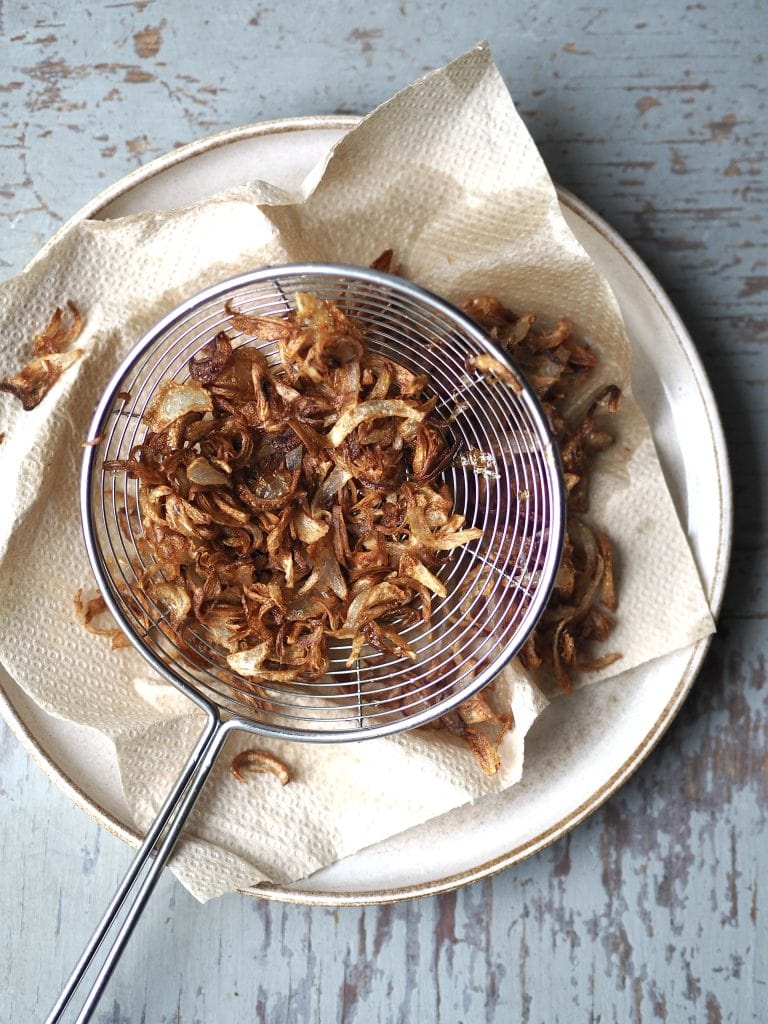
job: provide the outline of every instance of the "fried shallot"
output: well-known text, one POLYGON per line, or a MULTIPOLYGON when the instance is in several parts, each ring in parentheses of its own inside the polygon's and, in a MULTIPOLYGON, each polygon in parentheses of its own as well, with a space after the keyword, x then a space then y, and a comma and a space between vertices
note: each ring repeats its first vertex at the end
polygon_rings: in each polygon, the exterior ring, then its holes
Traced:
POLYGON ((230 765, 230 772, 241 783, 248 783, 247 773, 266 774, 271 774, 285 787, 291 780, 290 770, 282 761, 268 752, 254 748, 250 748, 241 752, 234 757, 230 765))
POLYGON ((32 339, 33 359, 16 374, 0 383, 0 389, 17 397, 26 411, 34 409, 49 392, 65 370, 75 363, 82 354, 82 349, 70 347, 82 331, 82 318, 74 303, 68 300, 69 322, 65 323, 63 310, 58 306, 45 328, 32 339))
POLYGON ((106 637, 110 640, 110 645, 113 650, 121 649, 130 646, 130 642, 126 635, 117 627, 109 616, 107 606, 103 597, 99 594, 85 601, 83 597, 83 592, 81 588, 76 593, 74 597, 75 610, 78 620, 87 631, 94 635, 106 637), (103 616, 110 620, 108 624, 98 625, 103 616))

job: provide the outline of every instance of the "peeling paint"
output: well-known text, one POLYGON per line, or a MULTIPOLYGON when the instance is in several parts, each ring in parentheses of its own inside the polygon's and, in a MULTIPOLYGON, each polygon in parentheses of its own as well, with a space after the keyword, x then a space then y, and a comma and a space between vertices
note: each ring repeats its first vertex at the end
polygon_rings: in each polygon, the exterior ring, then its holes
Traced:
POLYGON ((760 275, 756 276, 748 276, 744 278, 742 289, 738 294, 738 298, 747 298, 761 293, 768 290, 768 276, 760 275))
POLYGON ((372 52, 376 41, 382 38, 384 32, 379 28, 356 28, 349 32, 347 39, 359 43, 362 54, 368 54, 372 52))
POLYGON ((657 98, 652 96, 645 96, 640 98, 635 102, 635 106, 641 116, 643 115, 653 108, 661 105, 661 101, 657 98))
POLYGON ((739 123, 734 113, 727 113, 721 120, 717 121, 709 122, 708 126, 713 141, 720 142, 728 140, 732 135, 735 127, 739 123))
POLYGON ((149 149, 149 141, 146 135, 141 135, 134 138, 126 140, 126 149, 132 154, 140 156, 146 153, 149 149))
POLYGON ((125 82, 131 84, 145 83, 154 81, 156 76, 149 72, 138 69, 129 69, 126 73, 124 79, 125 82))
POLYGON ((157 56, 162 46, 162 32, 166 24, 164 19, 159 25, 152 27, 148 26, 133 35, 133 42, 135 51, 138 56, 143 59, 153 58, 157 56))
POLYGON ((576 43, 572 42, 568 42, 562 46, 562 52, 568 54, 589 57, 594 57, 595 55, 594 51, 585 49, 579 49, 576 43))

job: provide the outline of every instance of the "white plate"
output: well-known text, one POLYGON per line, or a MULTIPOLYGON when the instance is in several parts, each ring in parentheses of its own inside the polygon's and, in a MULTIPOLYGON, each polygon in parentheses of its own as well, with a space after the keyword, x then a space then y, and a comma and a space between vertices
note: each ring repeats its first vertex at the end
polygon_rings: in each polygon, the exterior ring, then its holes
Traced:
MULTIPOLYGON (((258 886, 248 892, 288 902, 327 904, 383 903, 441 891, 479 879, 508 866, 549 844, 586 817, 627 779, 652 749, 681 706, 705 654, 707 640, 649 664, 628 687, 621 677, 554 702, 537 721, 528 739, 524 780, 507 792, 457 810, 346 859, 289 888, 258 886)), ((731 538, 731 493, 725 445, 713 395, 691 340, 667 296, 630 247, 583 203, 562 190, 559 195, 566 221, 612 285, 620 304, 633 348, 635 394, 651 424, 666 477, 691 544, 712 610, 716 615, 722 598, 731 538)), ((181 148, 139 169, 93 200, 66 225, 86 217, 110 218, 146 210, 178 206, 259 177, 291 189, 356 119, 347 117, 317 117, 268 122, 224 133, 181 148)), ((11 679, 0 677, 0 711, 19 740, 70 798, 109 830, 136 846, 137 840, 120 788, 116 762, 109 743, 93 730, 57 720, 41 711, 11 679)))

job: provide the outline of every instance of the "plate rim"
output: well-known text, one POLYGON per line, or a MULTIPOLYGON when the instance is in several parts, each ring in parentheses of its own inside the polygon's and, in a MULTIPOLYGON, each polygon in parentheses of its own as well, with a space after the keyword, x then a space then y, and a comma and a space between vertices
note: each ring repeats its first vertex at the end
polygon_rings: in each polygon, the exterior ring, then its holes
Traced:
MULTIPOLYGON (((624 784, 654 749, 678 713, 691 688, 712 641, 712 635, 695 642, 674 691, 664 709, 632 753, 603 785, 590 797, 538 836, 478 865, 432 881, 383 889, 337 893, 264 883, 237 891, 244 895, 304 906, 361 906, 390 904, 447 892, 494 875, 549 846, 587 818, 624 784)), ((556 185, 559 202, 586 221, 638 275, 678 340, 696 382, 711 433, 718 472, 720 519, 716 562, 706 597, 716 620, 723 601, 732 541, 733 496, 729 462, 724 432, 709 379, 690 335, 667 293, 634 249, 594 210, 568 190, 556 185)), ((137 168, 97 194, 63 223, 31 260, 28 267, 42 259, 73 226, 95 216, 120 197, 159 174, 198 155, 256 137, 314 130, 349 130, 362 120, 356 115, 336 114, 278 118, 229 129, 185 144, 137 168)), ((0 683, 0 713, 19 743, 59 789, 94 821, 130 846, 138 847, 142 837, 95 802, 56 763, 32 734, 0 683)))

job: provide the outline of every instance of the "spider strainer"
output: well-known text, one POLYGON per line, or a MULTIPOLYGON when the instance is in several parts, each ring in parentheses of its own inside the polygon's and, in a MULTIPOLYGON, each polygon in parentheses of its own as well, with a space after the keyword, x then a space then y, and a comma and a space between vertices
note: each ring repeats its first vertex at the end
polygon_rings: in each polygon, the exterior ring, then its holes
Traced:
POLYGON ((561 552, 564 520, 564 495, 559 462, 547 421, 530 387, 511 362, 471 320, 448 303, 397 276, 349 266, 310 264, 263 269, 223 282, 189 299, 149 331, 118 369, 96 411, 88 437, 101 439, 84 453, 81 493, 83 526, 89 558, 109 608, 134 645, 155 669, 207 712, 208 726, 49 1020, 58 1020, 112 925, 126 906, 125 919, 76 1020, 87 1020, 228 733, 234 729, 302 741, 349 741, 388 734, 421 725, 449 711, 488 683, 525 642, 551 591, 561 552), (258 345, 272 366, 279 362, 276 342, 257 340, 233 331, 225 303, 253 316, 284 316, 294 308, 297 291, 332 301, 362 327, 369 350, 427 377, 447 441, 460 444, 457 460, 442 474, 467 525, 481 528, 481 538, 458 550, 440 572, 448 596, 434 603, 430 621, 401 630, 417 659, 365 650, 351 669, 346 666, 348 648, 341 643, 331 651, 329 673, 318 682, 260 683, 267 701, 254 701, 218 650, 201 631, 193 636, 196 658, 157 625, 164 613, 156 607, 154 617, 130 597, 145 566, 137 482, 124 473, 104 471, 104 461, 126 459, 147 431, 142 415, 163 381, 188 379, 190 359, 225 328, 235 344, 258 345), (139 884, 138 879, 152 855, 155 862, 139 884))

